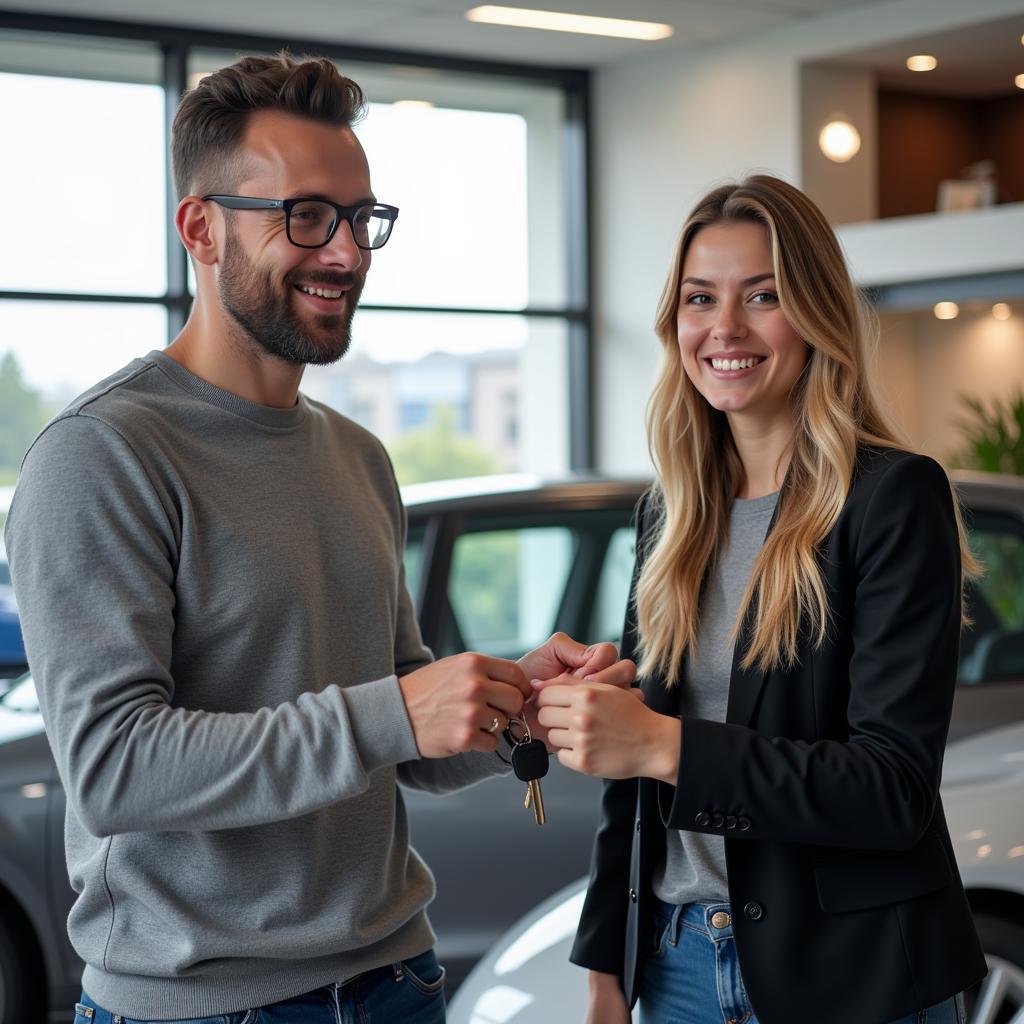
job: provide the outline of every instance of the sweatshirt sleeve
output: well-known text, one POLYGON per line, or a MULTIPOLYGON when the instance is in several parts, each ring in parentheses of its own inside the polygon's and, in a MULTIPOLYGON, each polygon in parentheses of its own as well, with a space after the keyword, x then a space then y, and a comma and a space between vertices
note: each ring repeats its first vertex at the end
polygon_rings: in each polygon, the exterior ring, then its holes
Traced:
POLYGON ((98 837, 133 831, 189 831, 246 827, 297 817, 367 790, 372 771, 418 756, 395 674, 342 689, 336 685, 249 713, 210 712, 175 706, 175 686, 171 668, 179 530, 172 500, 158 490, 126 440, 110 425, 85 413, 60 417, 46 429, 26 456, 6 527, 6 543, 28 654, 50 743, 71 808, 87 830, 98 837))
MULTIPOLYGON (((424 759, 417 757, 398 766, 398 781, 408 788, 436 794, 455 792, 488 778, 511 773, 511 768, 494 753, 471 752, 440 759, 424 759)), ((432 652, 424 645, 409 590, 403 565, 399 578, 398 611, 395 641, 395 666, 399 678, 434 661, 432 652)), ((407 530, 407 516, 403 506, 401 512, 401 533, 403 548, 407 530)))

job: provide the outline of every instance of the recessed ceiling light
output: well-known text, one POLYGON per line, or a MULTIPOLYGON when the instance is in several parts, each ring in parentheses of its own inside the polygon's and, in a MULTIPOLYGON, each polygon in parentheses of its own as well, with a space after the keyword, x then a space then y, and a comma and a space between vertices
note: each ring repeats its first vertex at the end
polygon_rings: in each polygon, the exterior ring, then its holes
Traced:
POLYGON ((844 120, 833 120, 824 126, 819 134, 819 146, 826 157, 835 162, 840 163, 847 162, 859 151, 861 144, 861 138, 855 126, 844 120))
POLYGON ((465 13, 466 18, 475 22, 507 26, 587 34, 650 41, 664 39, 674 34, 674 28, 668 24, 591 16, 491 5, 475 7, 465 13))
POLYGON ((938 64, 937 59, 931 55, 916 55, 908 58, 906 62, 907 68, 912 71, 923 72, 934 70, 938 64))
POLYGON ((393 101, 392 105, 396 107, 411 109, 433 109, 434 103, 426 100, 408 99, 399 100, 393 101))
POLYGON ((1024 73, 1015 76, 1014 81, 1015 85, 1020 89, 1024 89, 1024 73))
POLYGON ((955 302, 947 301, 936 303, 933 309, 935 317, 941 320, 948 320, 955 319, 959 313, 959 307, 955 302))
POLYGON ((1008 303, 1000 302, 993 305, 992 310, 992 316, 996 319, 1002 321, 1009 320, 1012 314, 1012 309, 1008 303))

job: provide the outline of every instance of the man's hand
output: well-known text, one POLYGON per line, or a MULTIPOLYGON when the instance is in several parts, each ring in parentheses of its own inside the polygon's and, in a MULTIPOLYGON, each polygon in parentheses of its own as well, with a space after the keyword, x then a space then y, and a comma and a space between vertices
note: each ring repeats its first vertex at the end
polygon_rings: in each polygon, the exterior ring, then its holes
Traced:
MULTIPOLYGON (((618 660, 618 652, 614 644, 605 642, 587 646, 577 642, 564 633, 555 633, 546 643, 520 658, 518 663, 538 691, 554 683, 568 684, 585 679, 591 681, 629 689, 635 679, 636 665, 628 659, 618 660)), ((547 730, 537 717, 538 703, 530 699, 522 710, 533 738, 545 742, 550 753, 558 749, 548 742, 547 730)), ((639 689, 632 689, 631 693, 643 700, 643 695, 639 689)))
POLYGON ((533 691, 526 675, 517 663, 474 653, 466 653, 442 659, 400 678, 399 684, 421 757, 440 758, 471 750, 494 751, 509 717, 521 714, 524 701, 533 691), (499 725, 490 731, 496 717, 499 725))
POLYGON ((537 695, 538 720, 547 730, 547 741, 556 751, 561 764, 580 772, 608 779, 651 777, 675 785, 679 768, 680 724, 678 719, 655 712, 636 700, 623 687, 594 682, 566 685, 556 683, 543 687, 537 695))

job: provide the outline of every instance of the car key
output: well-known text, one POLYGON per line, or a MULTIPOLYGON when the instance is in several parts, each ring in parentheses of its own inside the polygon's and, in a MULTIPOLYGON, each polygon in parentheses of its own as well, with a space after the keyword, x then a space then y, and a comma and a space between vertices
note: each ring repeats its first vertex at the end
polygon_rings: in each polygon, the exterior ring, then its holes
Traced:
POLYGON ((532 804, 537 824, 544 825, 546 818, 543 797, 539 780, 547 774, 549 766, 547 749, 543 742, 533 739, 524 723, 525 735, 518 740, 511 753, 513 771, 521 781, 527 782, 527 790, 524 805, 528 810, 532 804))

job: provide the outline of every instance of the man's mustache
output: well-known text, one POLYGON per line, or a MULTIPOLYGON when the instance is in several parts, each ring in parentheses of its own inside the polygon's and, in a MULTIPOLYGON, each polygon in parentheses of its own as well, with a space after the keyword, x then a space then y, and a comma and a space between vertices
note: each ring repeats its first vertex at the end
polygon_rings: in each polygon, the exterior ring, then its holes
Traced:
POLYGON ((289 275, 285 282, 292 286, 302 284, 316 285, 328 287, 349 288, 356 288, 361 282, 361 276, 353 273, 321 271, 310 271, 300 274, 289 275))

